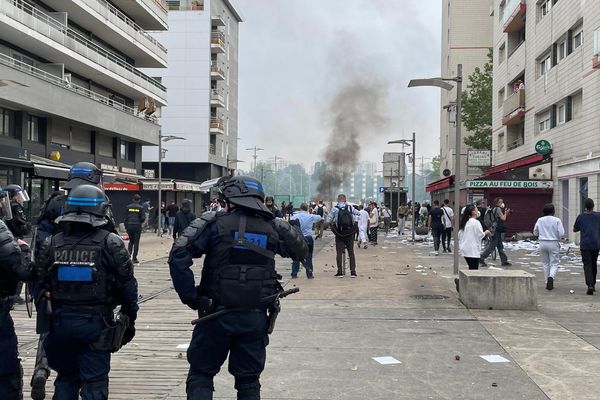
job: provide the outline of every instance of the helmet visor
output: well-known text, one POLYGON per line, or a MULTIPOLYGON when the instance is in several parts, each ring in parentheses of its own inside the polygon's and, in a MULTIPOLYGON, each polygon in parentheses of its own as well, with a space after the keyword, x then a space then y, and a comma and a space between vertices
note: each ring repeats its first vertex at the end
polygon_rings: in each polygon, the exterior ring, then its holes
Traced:
POLYGON ((19 204, 23 205, 25 202, 30 201, 30 198, 26 190, 19 190, 21 191, 17 191, 13 197, 19 204))

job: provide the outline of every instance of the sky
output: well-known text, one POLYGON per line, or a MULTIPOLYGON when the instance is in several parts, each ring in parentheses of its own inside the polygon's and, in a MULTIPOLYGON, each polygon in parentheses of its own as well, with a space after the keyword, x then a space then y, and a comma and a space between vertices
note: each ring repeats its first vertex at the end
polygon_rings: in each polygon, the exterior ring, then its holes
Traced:
POLYGON ((244 149, 256 146, 266 149, 259 153, 259 160, 277 156, 310 168, 315 162, 323 159, 327 144, 345 139, 339 129, 334 130, 334 121, 343 102, 334 102, 354 84, 379 88, 378 110, 372 110, 363 100, 365 126, 360 126, 356 159, 381 163, 383 152, 402 150, 400 145, 387 145, 388 140, 410 138, 414 130, 417 136, 417 158, 439 155, 439 120, 440 94, 437 88, 406 88, 410 79, 439 76, 441 54, 441 0, 236 0, 245 21, 240 25, 239 104, 239 143, 238 158, 251 165, 252 152, 244 149), (371 114, 377 121, 369 123, 371 114))

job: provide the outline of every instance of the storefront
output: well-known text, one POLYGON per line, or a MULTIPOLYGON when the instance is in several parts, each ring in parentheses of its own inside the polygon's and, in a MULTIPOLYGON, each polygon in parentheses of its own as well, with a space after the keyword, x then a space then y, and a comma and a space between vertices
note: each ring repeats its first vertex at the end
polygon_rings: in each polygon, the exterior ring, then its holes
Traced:
MULTIPOLYGON (((426 190, 431 196, 431 203, 436 200, 442 204, 445 199, 449 199, 452 206, 454 203, 454 175, 450 176, 429 184, 426 186, 426 190)), ((460 204, 461 206, 471 201, 469 197, 469 191, 461 184, 460 193, 460 204)))

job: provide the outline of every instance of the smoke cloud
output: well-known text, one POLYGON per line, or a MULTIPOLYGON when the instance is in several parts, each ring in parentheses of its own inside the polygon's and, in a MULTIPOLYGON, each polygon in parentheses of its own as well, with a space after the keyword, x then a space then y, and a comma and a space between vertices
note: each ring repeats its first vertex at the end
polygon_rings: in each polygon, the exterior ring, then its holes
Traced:
POLYGON ((324 167, 318 174, 319 183, 317 189, 320 198, 329 200, 333 200, 338 193, 339 188, 350 174, 361 158, 361 146, 368 145, 384 132, 389 123, 384 106, 387 100, 387 82, 372 80, 374 81, 354 81, 341 86, 331 100, 328 118, 330 132, 327 146, 323 154, 324 167))

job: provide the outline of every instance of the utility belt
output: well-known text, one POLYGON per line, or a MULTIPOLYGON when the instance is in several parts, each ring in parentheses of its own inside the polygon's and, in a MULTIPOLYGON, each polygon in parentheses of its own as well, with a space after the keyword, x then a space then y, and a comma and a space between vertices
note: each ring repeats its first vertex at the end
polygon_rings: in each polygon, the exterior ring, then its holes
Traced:
POLYGON ((106 326, 103 330, 98 340, 90 346, 94 350, 109 351, 113 353, 118 351, 122 346, 122 341, 126 330, 129 326, 130 322, 129 317, 117 311, 110 319, 105 318, 104 321, 106 326))

